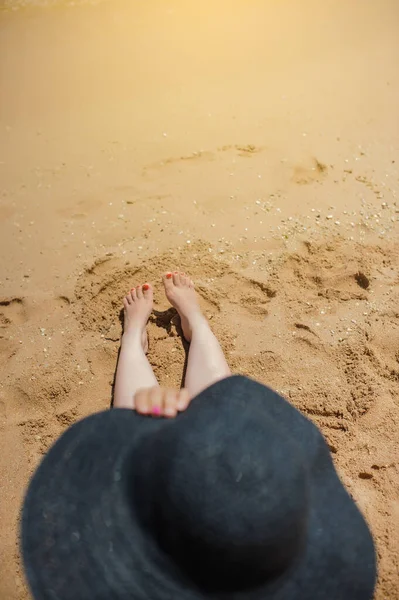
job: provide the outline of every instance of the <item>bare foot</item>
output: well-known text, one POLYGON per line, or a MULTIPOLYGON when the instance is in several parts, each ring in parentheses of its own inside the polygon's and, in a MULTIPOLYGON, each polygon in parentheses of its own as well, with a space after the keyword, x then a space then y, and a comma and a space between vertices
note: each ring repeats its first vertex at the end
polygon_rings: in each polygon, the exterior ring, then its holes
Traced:
POLYGON ((134 339, 139 335, 144 352, 148 352, 148 338, 146 330, 146 326, 153 307, 153 290, 150 284, 144 284, 132 289, 123 300, 124 310, 124 338, 134 339))
POLYGON ((166 273, 163 277, 163 281, 167 298, 172 305, 178 312, 181 319, 181 323, 184 336, 187 341, 191 341, 193 328, 198 325, 202 325, 205 319, 199 306, 197 297, 192 280, 183 273, 178 272, 166 273))

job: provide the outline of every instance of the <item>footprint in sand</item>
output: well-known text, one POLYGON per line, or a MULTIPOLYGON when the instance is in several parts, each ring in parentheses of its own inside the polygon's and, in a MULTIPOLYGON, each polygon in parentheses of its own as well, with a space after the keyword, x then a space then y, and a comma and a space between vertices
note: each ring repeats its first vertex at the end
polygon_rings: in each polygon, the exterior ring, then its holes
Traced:
POLYGON ((25 322, 26 318, 25 312, 24 301, 22 298, 16 297, 17 298, 4 299, 0 300, 0 327, 4 328, 11 325, 21 325, 25 322))
POLYGON ((6 337, 3 337, 0 332, 0 369, 4 367, 12 357, 16 354, 17 350, 17 343, 11 340, 6 337))

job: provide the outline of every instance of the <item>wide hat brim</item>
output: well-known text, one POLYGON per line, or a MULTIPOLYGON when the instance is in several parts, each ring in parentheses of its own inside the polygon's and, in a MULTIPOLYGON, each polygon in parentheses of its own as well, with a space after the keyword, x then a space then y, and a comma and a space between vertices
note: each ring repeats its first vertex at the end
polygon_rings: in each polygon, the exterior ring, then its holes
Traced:
MULTIPOLYGON (((175 421, 141 416, 132 410, 119 409, 99 413, 80 421, 67 430, 48 452, 31 480, 25 499, 22 518, 22 553, 28 581, 35 600, 203 600, 210 596, 197 587, 158 546, 141 525, 135 506, 127 500, 126 486, 133 485, 126 478, 124 467, 127 461, 145 460, 140 451, 144 440, 161 432, 163 428, 175 426, 175 421)), ((283 398, 268 388, 245 377, 235 376, 214 384, 194 399, 186 412, 178 416, 179 426, 189 427, 206 404, 222 402, 222 398, 230 398, 242 410, 267 410, 296 441, 307 461, 310 475, 310 503, 307 542, 303 553, 285 575, 254 589, 212 597, 242 600, 291 600, 295 598, 306 600, 366 600, 372 598, 376 577, 376 562, 373 541, 364 519, 339 479, 324 440, 317 428, 283 398)))

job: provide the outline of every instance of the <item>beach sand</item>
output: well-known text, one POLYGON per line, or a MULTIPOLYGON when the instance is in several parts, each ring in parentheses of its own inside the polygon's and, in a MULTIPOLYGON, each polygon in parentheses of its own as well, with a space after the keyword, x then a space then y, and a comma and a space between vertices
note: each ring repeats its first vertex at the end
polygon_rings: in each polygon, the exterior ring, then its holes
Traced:
POLYGON ((399 96, 399 7, 396 0, 317 1, 270 0, 202 2, 110 0, 86 2, 0 0, 0 371, 1 599, 28 599, 18 545, 19 510, 29 477, 52 442, 74 421, 109 406, 121 331, 121 297, 133 285, 150 281, 155 285, 156 310, 149 324, 150 360, 162 385, 180 385, 185 354, 173 309, 169 311, 159 279, 164 270, 182 268, 194 278, 204 309, 234 371, 254 377, 278 390, 320 427, 328 442, 339 474, 364 513, 375 537, 379 564, 378 600, 399 597, 398 553, 399 485, 398 467, 399 295, 399 202, 398 198, 399 96))

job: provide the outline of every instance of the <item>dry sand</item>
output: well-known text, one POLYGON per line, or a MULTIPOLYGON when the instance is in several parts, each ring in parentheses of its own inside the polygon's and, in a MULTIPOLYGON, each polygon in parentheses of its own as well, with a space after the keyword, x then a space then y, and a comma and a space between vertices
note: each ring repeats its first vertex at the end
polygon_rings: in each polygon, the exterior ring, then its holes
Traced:
POLYGON ((339 473, 365 514, 376 539, 379 561, 378 599, 399 597, 398 536, 399 226, 398 176, 399 106, 398 0, 317 0, 150 1, 114 0, 83 2, 0 0, 0 269, 1 565, 0 597, 9 600, 28 598, 18 551, 18 514, 27 479, 50 444, 67 426, 85 415, 109 407, 119 341, 121 297, 131 285, 150 280, 155 284, 157 312, 149 325, 150 359, 161 383, 179 385, 185 354, 160 286, 161 271, 182 267, 195 278, 204 307, 234 369, 275 387, 320 426, 328 441, 339 473))

